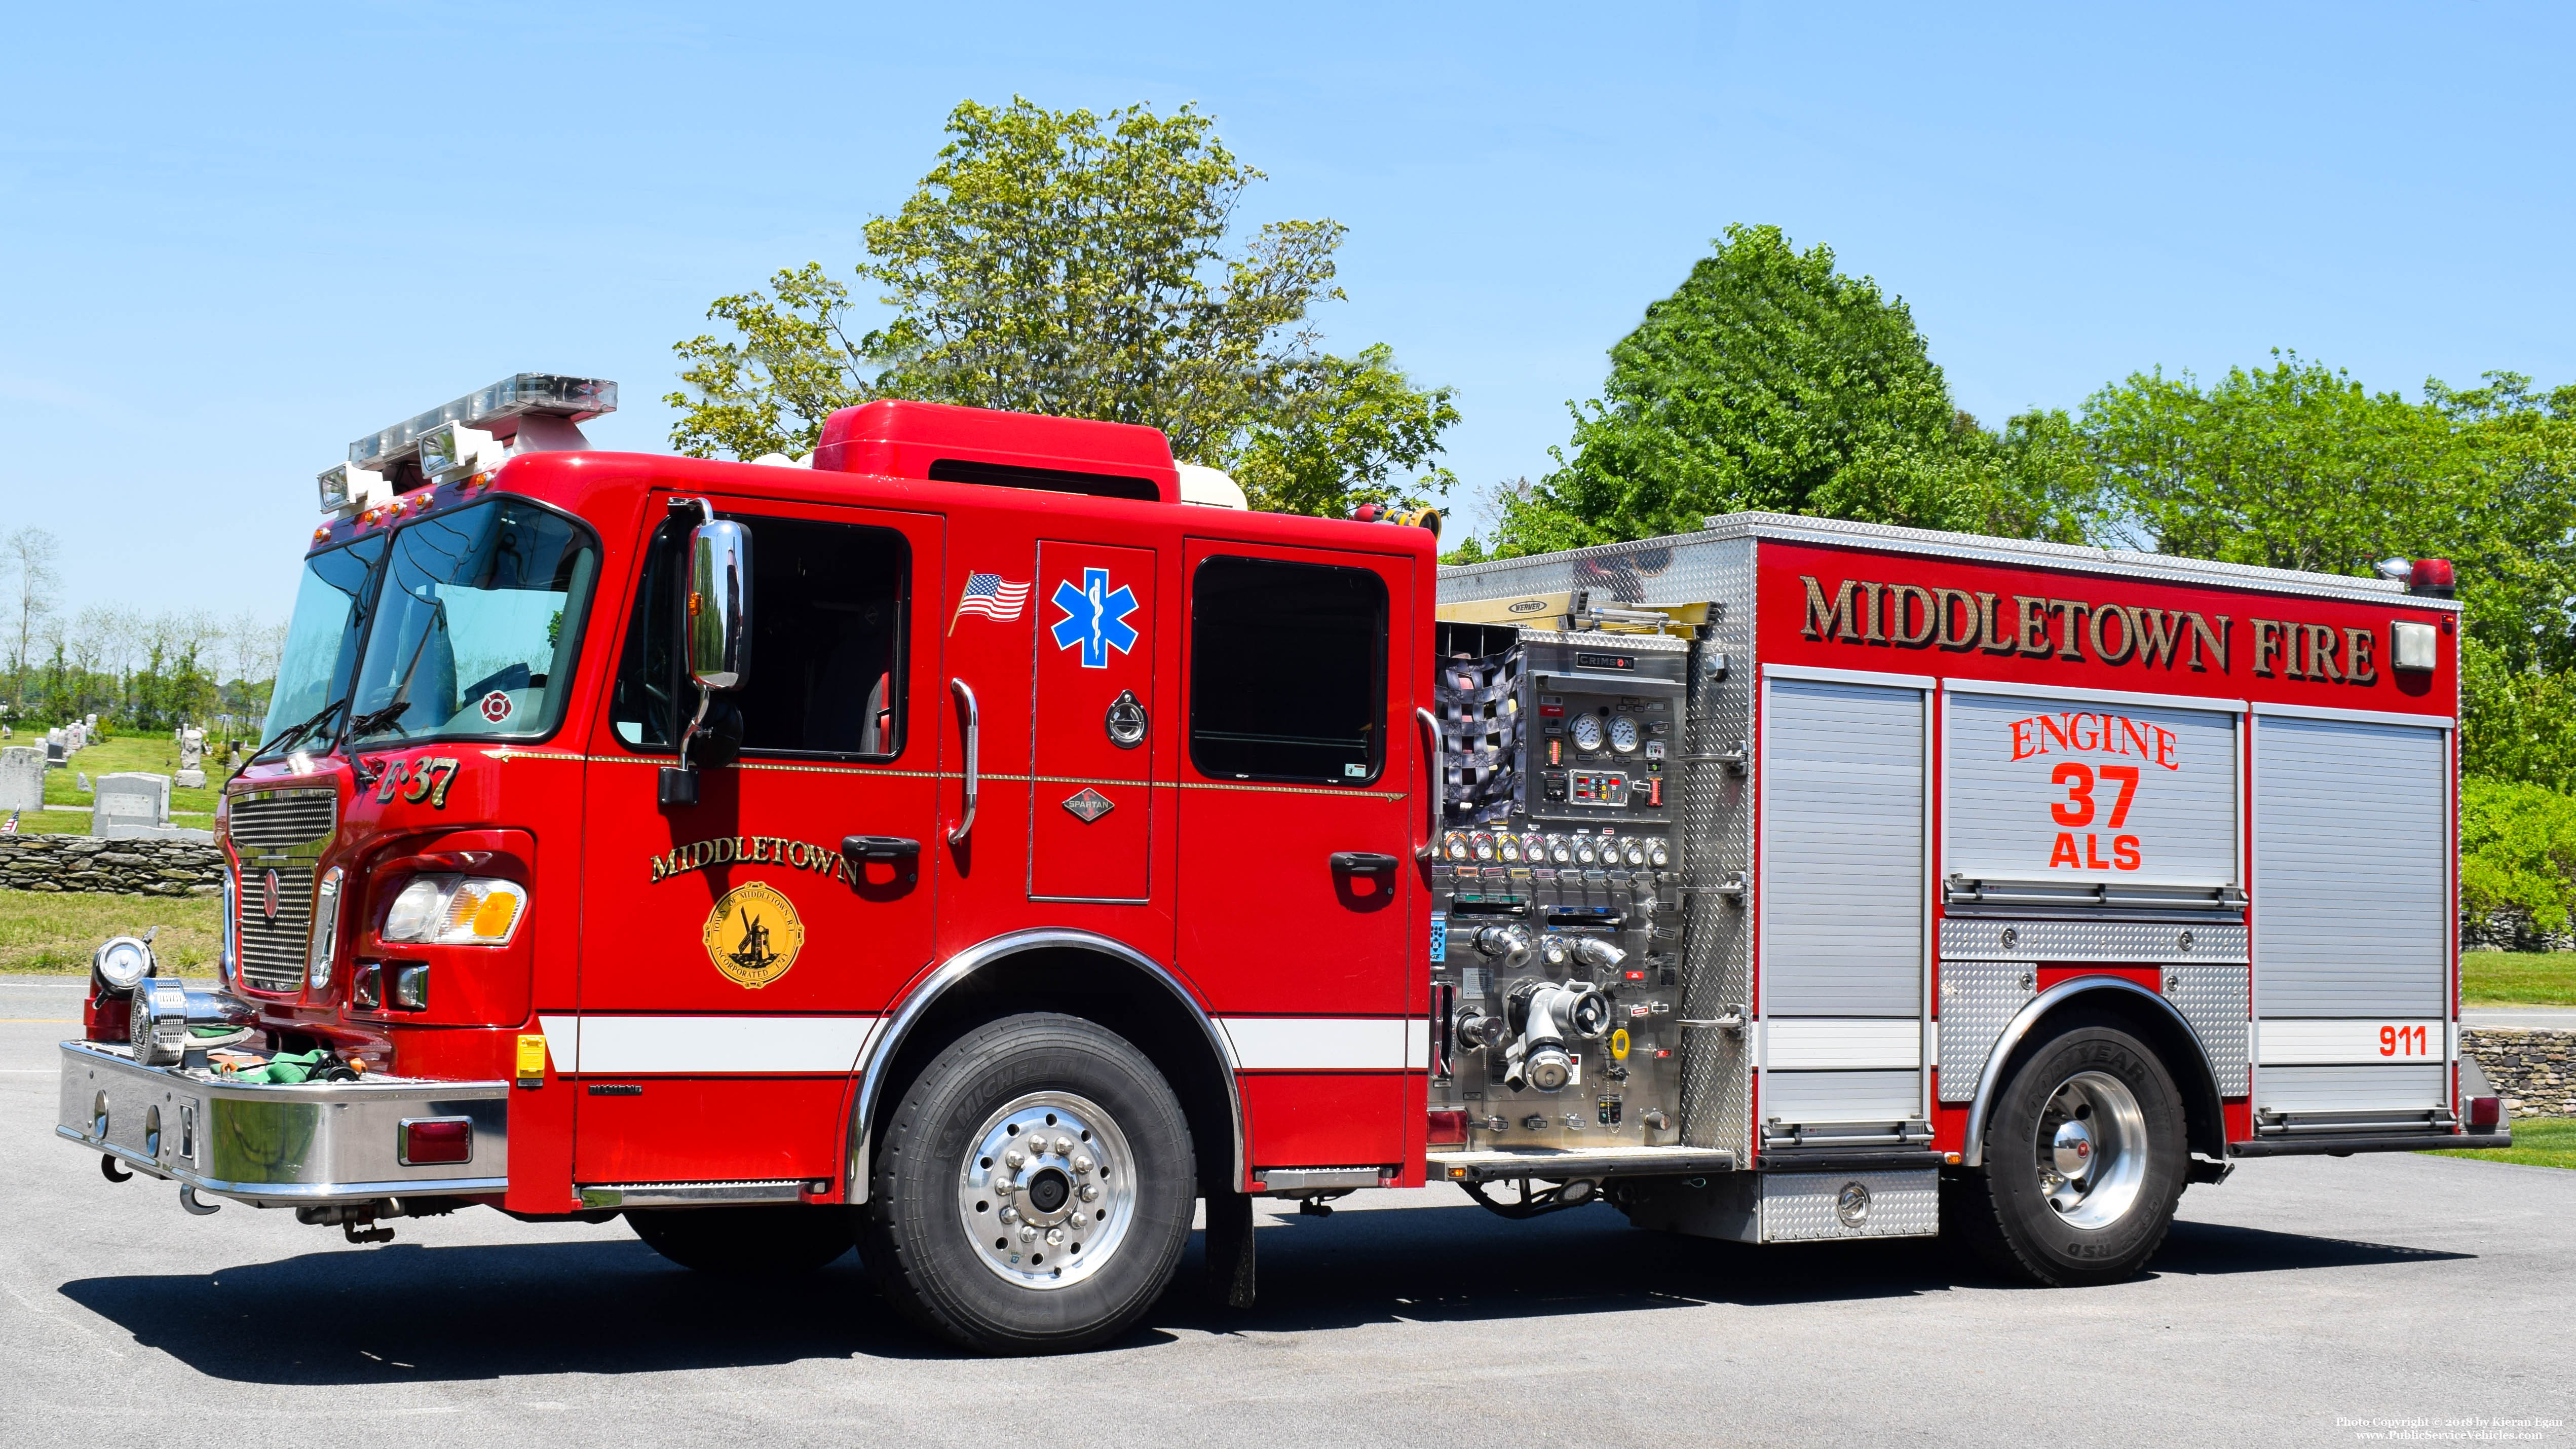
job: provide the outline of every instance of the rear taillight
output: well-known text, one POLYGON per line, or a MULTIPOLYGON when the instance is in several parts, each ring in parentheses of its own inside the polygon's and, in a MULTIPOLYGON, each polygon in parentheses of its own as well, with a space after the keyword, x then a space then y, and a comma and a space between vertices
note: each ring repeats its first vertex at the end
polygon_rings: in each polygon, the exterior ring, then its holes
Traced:
POLYGON ((2470 1099, 2468 1106, 2468 1125, 2473 1131, 2492 1132, 2498 1128, 2502 1120, 2502 1098, 2495 1096, 2481 1096, 2470 1099))
POLYGON ((1463 1111, 1435 1111, 1428 1112, 1428 1127, 1426 1145, 1433 1148, 1466 1146, 1468 1138, 1467 1114, 1463 1111))
POLYGON ((458 1118, 405 1119, 399 1123, 399 1160, 404 1166, 469 1163, 472 1152, 472 1130, 470 1119, 458 1118))

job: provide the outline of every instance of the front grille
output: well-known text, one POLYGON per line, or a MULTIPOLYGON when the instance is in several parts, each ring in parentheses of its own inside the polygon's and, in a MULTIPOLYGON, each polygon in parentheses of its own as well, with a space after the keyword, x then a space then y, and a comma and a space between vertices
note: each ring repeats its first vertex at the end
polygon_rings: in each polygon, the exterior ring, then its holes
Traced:
POLYGON ((227 828, 236 848, 246 854, 319 844, 330 836, 336 823, 336 792, 328 788, 254 792, 235 799, 230 805, 227 828))
POLYGON ((271 866, 245 865, 239 896, 240 973, 244 984, 263 991, 291 993, 298 989, 308 959, 316 872, 310 862, 271 866), (265 876, 272 870, 277 878, 276 915, 271 919, 266 911, 267 890, 265 876))
POLYGON ((228 832, 240 860, 236 913, 241 981, 247 988, 290 994, 299 990, 308 962, 318 859, 326 849, 336 825, 337 792, 328 788, 252 792, 230 802, 228 832), (269 914, 267 877, 273 870, 276 880, 274 917, 269 914))

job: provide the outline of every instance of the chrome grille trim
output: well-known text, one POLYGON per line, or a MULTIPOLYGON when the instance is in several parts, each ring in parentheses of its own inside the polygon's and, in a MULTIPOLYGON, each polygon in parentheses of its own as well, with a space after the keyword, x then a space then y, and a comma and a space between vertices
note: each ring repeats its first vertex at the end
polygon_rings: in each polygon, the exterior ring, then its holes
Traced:
POLYGON ((316 870, 310 862, 246 867, 238 919, 241 978, 246 985, 261 991, 292 994, 300 987, 309 952, 316 870), (264 883, 261 877, 270 869, 279 877, 279 911, 272 922, 263 911, 264 883))
POLYGON ((228 804, 227 831, 239 860, 239 877, 234 894, 240 981, 251 990, 290 995, 300 990, 308 963, 318 864, 336 832, 337 790, 327 786, 256 791, 234 797, 228 804), (265 914, 265 874, 273 869, 278 877, 278 911, 273 921, 265 914))
POLYGON ((233 798, 228 807, 228 832, 236 847, 245 854, 293 851, 299 846, 314 847, 310 852, 317 855, 336 827, 337 791, 331 787, 253 791, 233 798))

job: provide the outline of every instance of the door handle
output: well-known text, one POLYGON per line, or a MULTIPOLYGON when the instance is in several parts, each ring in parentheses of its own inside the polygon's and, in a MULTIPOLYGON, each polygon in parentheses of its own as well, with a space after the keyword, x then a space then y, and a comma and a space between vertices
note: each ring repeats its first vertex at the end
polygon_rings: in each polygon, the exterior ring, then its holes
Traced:
POLYGON ((1340 851, 1331 853, 1330 860, 1334 872, 1352 875, 1394 874, 1399 862, 1397 856, 1376 852, 1340 851))
POLYGON ((980 781, 979 758, 980 721, 978 702, 972 689, 961 678, 951 678, 951 689, 964 708, 963 734, 964 754, 963 785, 963 814, 957 826, 946 837, 952 847, 966 843, 973 826, 977 808, 980 781))
POLYGON ((1428 742, 1428 777, 1426 783, 1428 815, 1425 837, 1415 848, 1416 859, 1427 860, 1434 858, 1445 811, 1443 796, 1445 783, 1445 750, 1443 737, 1437 718, 1426 708, 1417 707, 1413 713, 1428 742))
POLYGON ((863 863, 871 861, 902 863, 916 860, 921 849, 919 840, 900 837, 865 835, 846 835, 841 844, 841 852, 845 861, 855 870, 863 863))

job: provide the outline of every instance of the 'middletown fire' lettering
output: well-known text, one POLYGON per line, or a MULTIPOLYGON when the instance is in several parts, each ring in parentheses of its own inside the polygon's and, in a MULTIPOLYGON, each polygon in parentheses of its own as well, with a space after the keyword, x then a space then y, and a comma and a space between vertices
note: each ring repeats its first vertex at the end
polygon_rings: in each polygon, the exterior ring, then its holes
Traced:
POLYGON ((1807 598, 1802 637, 1854 643, 2048 657, 2081 662, 2087 655, 2114 666, 2131 660, 2172 668, 2180 657, 2195 671, 2229 672, 2230 616, 2016 595, 2007 607, 1996 593, 1844 579, 1830 601, 1815 576, 1801 576, 1807 598))
POLYGON ((725 864, 772 864, 847 880, 849 870, 841 854, 832 847, 777 837, 735 836, 684 844, 667 853, 650 858, 651 880, 657 883, 672 876, 725 864))
MULTIPOLYGON (((1806 605, 1801 637, 1855 644, 2005 654, 2117 665, 2128 663, 2227 674, 2231 666, 2232 620, 2228 615, 2029 596, 1845 579, 1829 598, 1816 576, 1802 575, 1806 605)), ((2363 685, 2376 682, 2376 635, 2369 629, 2254 619, 2257 675, 2363 685)))

